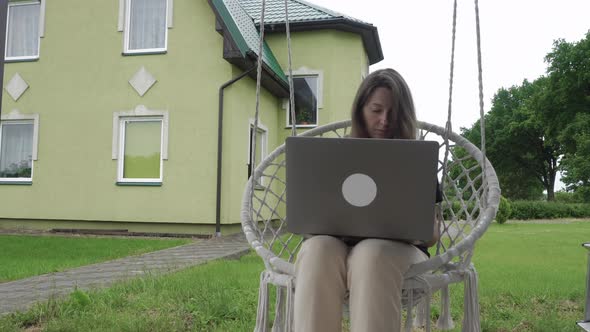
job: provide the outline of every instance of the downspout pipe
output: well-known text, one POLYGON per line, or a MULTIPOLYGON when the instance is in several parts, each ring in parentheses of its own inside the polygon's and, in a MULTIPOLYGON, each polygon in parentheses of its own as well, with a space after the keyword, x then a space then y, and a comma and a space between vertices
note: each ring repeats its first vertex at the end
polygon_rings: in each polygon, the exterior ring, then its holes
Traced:
POLYGON ((218 121, 218 138, 217 161, 217 181, 216 204, 216 227, 215 236, 220 238, 221 234, 221 195, 222 173, 222 160, 223 126, 224 100, 224 89, 245 77, 256 69, 256 65, 248 70, 226 82, 219 89, 219 98, 218 121))

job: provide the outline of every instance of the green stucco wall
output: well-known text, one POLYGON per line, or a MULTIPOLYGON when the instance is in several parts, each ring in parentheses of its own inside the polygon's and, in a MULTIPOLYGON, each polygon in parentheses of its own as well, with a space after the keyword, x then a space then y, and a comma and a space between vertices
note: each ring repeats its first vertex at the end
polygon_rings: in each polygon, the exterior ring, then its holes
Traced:
MULTIPOLYGON (((15 103, 5 91, 3 97, 3 113, 17 108, 23 113, 39 113, 40 119, 38 161, 34 161, 33 186, 0 185, 0 199, 3 203, 1 218, 132 221, 190 223, 215 223, 215 215, 218 88, 236 73, 222 57, 222 38, 215 30, 215 15, 206 1, 175 0, 174 27, 168 30, 168 54, 122 56, 123 32, 117 32, 118 2, 82 2, 74 0, 62 0, 47 3, 45 38, 41 38, 40 59, 35 62, 6 63, 4 84, 17 72, 29 83, 29 90, 15 103), (117 161, 111 159, 113 112, 133 110, 138 105, 145 105, 148 109, 169 111, 169 160, 163 162, 163 183, 161 187, 116 186, 117 161), (157 78, 157 83, 141 98, 127 82, 142 65, 157 78)), ((243 142, 247 126, 239 134, 243 142)), ((228 129, 240 126, 229 121, 228 129)), ((225 155, 233 151, 228 148, 225 155)))
MULTIPOLYGON (((223 177, 222 181, 224 197, 222 201, 222 223, 239 223, 243 192, 247 181, 248 148, 250 119, 254 120, 256 107, 256 81, 248 77, 238 82, 234 85, 226 89, 224 127, 224 150, 223 177)), ((259 125, 265 126, 268 130, 268 144, 267 153, 271 152, 277 145, 280 133, 276 126, 280 101, 266 90, 262 89, 259 111, 259 125)), ((236 71, 235 76, 240 72, 236 71)))
MULTIPOLYGON (((47 3, 45 37, 41 39, 40 60, 32 62, 6 63, 4 85, 18 72, 30 86, 17 103, 3 90, 2 114, 18 109, 22 113, 40 114, 38 156, 34 164, 32 185, 0 185, 0 227, 65 228, 120 228, 148 231, 164 232, 167 228, 160 223, 170 224, 170 232, 190 232, 192 224, 215 224, 217 153, 218 88, 243 71, 223 60, 223 38, 215 30, 215 16, 207 1, 174 0, 174 27, 168 30, 167 54, 123 56, 123 33, 117 31, 118 1, 81 2, 76 0, 60 0, 47 3), (163 186, 117 186, 117 160, 112 160, 113 113, 134 110, 138 105, 169 113, 168 160, 163 160, 163 186), (158 81, 142 98, 127 82, 143 65, 158 81)), ((360 37, 354 34, 330 30, 293 33, 293 68, 305 67, 323 71, 323 107, 320 111, 320 124, 348 118, 353 97, 367 62, 360 37)), ((247 176, 249 121, 255 114, 255 80, 247 76, 225 90, 221 223, 227 228, 240 222, 241 200, 247 176)), ((285 111, 280 100, 264 89, 261 94, 260 122, 268 128, 268 154, 283 142, 290 130, 285 128, 285 111)), ((285 71, 287 67, 286 43, 283 35, 269 35, 268 42, 285 71)), ((205 227, 203 232, 212 232, 212 227, 205 227)))

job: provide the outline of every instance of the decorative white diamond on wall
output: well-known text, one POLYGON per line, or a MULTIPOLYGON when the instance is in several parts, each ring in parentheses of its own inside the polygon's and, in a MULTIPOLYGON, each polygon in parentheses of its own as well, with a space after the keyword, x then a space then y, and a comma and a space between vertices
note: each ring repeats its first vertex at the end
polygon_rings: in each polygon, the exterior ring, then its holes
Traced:
POLYGON ((17 101, 28 88, 29 86, 26 82, 19 74, 20 73, 15 73, 8 83, 7 84, 5 88, 6 90, 15 101, 17 101))
POLYGON ((142 66, 134 75, 129 81, 130 85, 134 88, 139 95, 142 96, 156 83, 155 77, 150 73, 142 66))

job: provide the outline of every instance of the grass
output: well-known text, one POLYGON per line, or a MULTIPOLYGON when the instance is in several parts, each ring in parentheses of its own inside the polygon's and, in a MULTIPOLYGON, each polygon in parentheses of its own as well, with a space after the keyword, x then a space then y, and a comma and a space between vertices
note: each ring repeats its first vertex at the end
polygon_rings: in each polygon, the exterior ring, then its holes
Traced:
MULTIPOLYGON (((259 276, 264 264, 255 254, 249 254, 236 261, 216 261, 162 277, 151 276, 124 283, 120 283, 109 289, 89 292, 77 291, 64 301, 51 301, 39 305, 25 313, 12 314, 0 319, 0 331, 233 331, 251 331, 255 323, 259 276)), ((493 225, 478 243, 474 261, 478 270, 482 331, 578 331, 574 321, 582 318, 587 254, 580 245, 590 233, 590 221, 565 224, 517 224, 493 225)), ((462 312, 462 285, 451 287, 452 315, 456 325, 455 331, 460 331, 462 312)), ((433 322, 439 314, 438 302, 434 300, 432 315, 433 322)))
POLYGON ((4 282, 52 272, 62 271, 67 269, 132 255, 135 255, 189 243, 192 240, 184 239, 170 239, 116 238, 79 237, 39 236, 15 235, 0 235, 0 282, 4 282))

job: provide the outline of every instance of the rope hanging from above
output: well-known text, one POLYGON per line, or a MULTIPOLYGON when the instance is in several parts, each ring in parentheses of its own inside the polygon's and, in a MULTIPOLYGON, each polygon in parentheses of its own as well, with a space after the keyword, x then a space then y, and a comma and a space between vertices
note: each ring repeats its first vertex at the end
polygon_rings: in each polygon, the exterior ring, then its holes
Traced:
MULTIPOLYGON (((265 28, 265 16, 266 0, 262 0, 262 5, 260 19, 260 33, 257 63, 256 101, 255 117, 254 122, 254 129, 252 135, 252 146, 250 150, 251 154, 250 158, 251 162, 251 168, 254 172, 256 168, 256 150, 259 119, 260 97, 261 82, 263 55, 264 36, 265 28)), ((285 10, 286 35, 288 48, 288 72, 289 94, 289 104, 288 108, 290 113, 291 125, 291 135, 296 137, 296 121, 294 99, 294 90, 292 70, 292 52, 291 45, 290 24, 288 10, 288 0, 284 0, 285 10)), ((252 186, 250 198, 252 201, 254 194, 254 186, 252 186)))
MULTIPOLYGON (((449 136, 452 131, 452 100, 454 77, 455 44, 456 38, 457 4, 457 0, 454 0, 453 7, 452 38, 451 56, 449 80, 449 91, 447 121, 446 121, 444 138, 445 152, 442 168, 442 174, 441 189, 444 194, 444 186, 447 175, 448 158, 450 151, 449 136)), ((265 18, 266 0, 261 0, 260 31, 257 65, 256 100, 256 107, 251 152, 251 159, 252 169, 256 170, 256 157, 257 139, 259 119, 260 97, 262 67, 263 59, 265 24, 265 18)), ((485 193, 486 181, 486 160, 485 137, 485 125, 483 91, 482 64, 481 56, 480 25, 478 0, 474 0, 475 4, 476 28, 477 48, 478 70, 479 106, 481 133, 481 150, 483 158, 482 177, 482 184, 485 193)), ((291 121, 291 135, 296 137, 296 122, 294 88, 292 70, 292 54, 290 28, 288 0, 284 0, 285 15, 286 35, 288 50, 288 69, 289 99, 288 108, 291 121)), ((251 199, 253 196, 254 186, 252 186, 251 199)), ((482 199, 483 205, 487 200, 482 199)))

